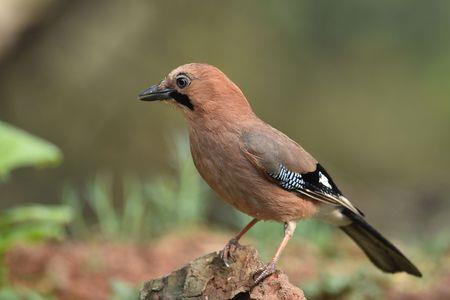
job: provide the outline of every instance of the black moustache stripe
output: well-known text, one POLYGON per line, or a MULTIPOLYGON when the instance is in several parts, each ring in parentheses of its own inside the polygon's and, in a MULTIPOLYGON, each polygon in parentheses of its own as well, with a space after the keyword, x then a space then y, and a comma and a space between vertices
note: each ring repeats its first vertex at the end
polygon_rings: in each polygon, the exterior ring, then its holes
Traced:
POLYGON ((181 104, 185 106, 191 110, 194 111, 194 106, 191 101, 189 97, 187 95, 174 91, 175 92, 171 92, 170 96, 176 101, 181 104))

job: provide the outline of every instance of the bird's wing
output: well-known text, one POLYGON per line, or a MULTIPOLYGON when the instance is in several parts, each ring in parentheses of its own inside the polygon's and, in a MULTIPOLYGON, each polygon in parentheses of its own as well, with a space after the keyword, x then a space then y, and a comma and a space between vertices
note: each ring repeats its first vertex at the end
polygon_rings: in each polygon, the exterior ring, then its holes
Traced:
POLYGON ((270 180, 284 189, 318 201, 334 205, 346 207, 358 215, 364 215, 349 200, 344 197, 327 172, 312 156, 296 143, 280 132, 273 129, 268 130, 251 131, 242 133, 241 148, 244 154, 250 162, 270 180))

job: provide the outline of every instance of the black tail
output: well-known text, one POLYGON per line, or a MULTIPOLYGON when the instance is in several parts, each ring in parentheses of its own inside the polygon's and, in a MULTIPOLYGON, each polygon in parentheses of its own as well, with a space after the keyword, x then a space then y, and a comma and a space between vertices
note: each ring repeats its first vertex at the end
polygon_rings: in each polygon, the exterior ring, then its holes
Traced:
POLYGON ((388 273, 405 272, 418 277, 422 276, 421 272, 390 242, 386 239, 360 216, 345 208, 343 208, 342 213, 353 221, 351 225, 339 227, 355 241, 368 257, 378 268, 388 273))

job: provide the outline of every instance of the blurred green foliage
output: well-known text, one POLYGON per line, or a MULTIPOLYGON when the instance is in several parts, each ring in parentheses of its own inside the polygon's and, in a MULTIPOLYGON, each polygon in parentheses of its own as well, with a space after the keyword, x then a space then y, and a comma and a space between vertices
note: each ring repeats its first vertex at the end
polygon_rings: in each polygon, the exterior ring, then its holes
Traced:
MULTIPOLYGON (((324 256, 333 256, 335 252, 332 236, 335 231, 331 226, 317 220, 304 220, 299 222, 293 236, 306 240, 316 246, 324 256)), ((250 230, 246 236, 251 237, 257 244, 255 245, 262 256, 265 260, 269 260, 272 256, 278 246, 278 242, 273 241, 281 241, 283 236, 284 228, 281 223, 268 221, 269 222, 259 222, 250 230)), ((237 213, 237 217, 235 222, 237 227, 243 228, 251 219, 247 216, 241 213, 237 213)))
MULTIPOLYGON (((6 269, 4 265, 4 256, 7 250, 17 243, 32 243, 39 242, 51 239, 62 239, 65 235, 65 226, 72 220, 72 211, 68 206, 58 205, 27 204, 23 206, 13 207, 0 212, 0 299, 11 300, 20 299, 29 300, 54 299, 42 296, 38 293, 25 288, 8 287, 6 277, 6 269)), ((0 122, 0 177, 5 176, 14 169, 25 166, 36 166, 40 167, 51 164, 57 164, 61 159, 61 153, 57 147, 10 125, 0 122)))
POLYGON ((137 295, 139 294, 138 289, 138 288, 133 285, 130 284, 120 280, 115 279, 117 280, 113 280, 109 283, 111 284, 112 294, 110 298, 108 299, 113 300, 135 300, 137 295))
POLYGON ((67 185, 63 191, 62 202, 72 207, 75 212, 75 217, 70 226, 71 231, 77 238, 87 238, 97 235, 111 239, 129 239, 137 241, 154 238, 163 233, 182 225, 202 222, 205 218, 204 209, 206 202, 203 191, 203 184, 189 156, 188 144, 185 137, 180 136, 175 140, 172 154, 173 176, 164 178, 158 176, 151 180, 144 181, 134 176, 129 176, 114 186, 112 177, 104 174, 96 176, 92 181, 86 184, 82 194, 78 193, 74 187, 67 185), (93 214, 94 218, 86 218, 85 209, 89 209, 93 214), (117 197, 123 204, 122 208, 115 204, 117 197), (120 194, 114 191, 118 189, 120 194))
POLYGON ((72 212, 71 208, 65 205, 44 205, 37 204, 10 208, 0 213, 0 257, 9 248, 16 243, 33 242, 37 242, 50 239, 60 239, 65 236, 65 230, 64 226, 70 223, 72 219, 72 212))
POLYGON ((48 295, 44 295, 38 292, 28 288, 22 287, 3 287, 5 288, 0 287, 0 299, 5 300, 57 300, 56 296, 48 295))
POLYGON ((324 273, 319 274, 319 277, 313 280, 307 281, 300 285, 309 299, 319 300, 332 299, 363 300, 368 300, 385 299, 385 288, 381 282, 377 281, 377 277, 370 273, 372 272, 362 271, 352 274, 342 274, 341 276, 331 275, 324 273))
POLYGON ((62 156, 60 150, 55 146, 20 129, 0 121, 0 178, 6 175, 13 169, 26 166, 34 166, 39 167, 51 164, 52 165, 58 164, 61 160, 62 156))
POLYGON ((112 0, 103 2, 81 1, 48 1, 57 4, 58 9, 49 9, 48 18, 18 42, 12 54, 3 58, 0 76, 0 118, 52 139, 63 151, 66 163, 57 170, 43 174, 37 179, 34 170, 24 170, 19 178, 0 193, 10 196, 1 205, 5 207, 28 199, 39 191, 56 201, 64 184, 84 182, 104 171, 120 178, 132 173, 147 178, 168 171, 169 145, 162 142, 171 133, 187 126, 179 114, 163 105, 136 101, 136 94, 150 84, 157 83, 174 67, 189 62, 206 62, 218 66, 241 87, 259 116, 300 143, 324 165, 343 192, 385 231, 410 240, 449 224, 449 186, 450 110, 449 92, 450 66, 450 1, 354 1, 313 0, 276 2, 265 0, 206 2, 196 6, 187 1, 138 0, 131 3, 112 0))

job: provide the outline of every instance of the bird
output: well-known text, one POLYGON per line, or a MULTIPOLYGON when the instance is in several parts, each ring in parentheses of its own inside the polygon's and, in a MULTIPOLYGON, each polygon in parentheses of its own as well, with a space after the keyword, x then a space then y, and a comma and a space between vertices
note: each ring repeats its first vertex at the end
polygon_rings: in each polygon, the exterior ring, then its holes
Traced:
POLYGON ((190 149, 193 161, 200 175, 215 192, 227 203, 253 218, 238 234, 231 238, 220 253, 225 262, 231 257, 233 249, 238 246, 240 238, 259 221, 276 221, 284 224, 284 236, 270 262, 256 272, 253 277, 256 285, 275 272, 277 263, 283 250, 292 236, 299 220, 313 218, 327 222, 341 229, 359 246, 373 264, 384 272, 391 273, 404 272, 417 277, 423 276, 418 268, 395 246, 366 221, 363 212, 348 200, 339 189, 323 166, 310 154, 296 142, 258 117, 240 88, 215 66, 203 63, 188 63, 175 68, 158 84, 150 86, 138 95, 138 100, 149 101, 164 101, 175 105, 183 114, 188 124, 190 149))

